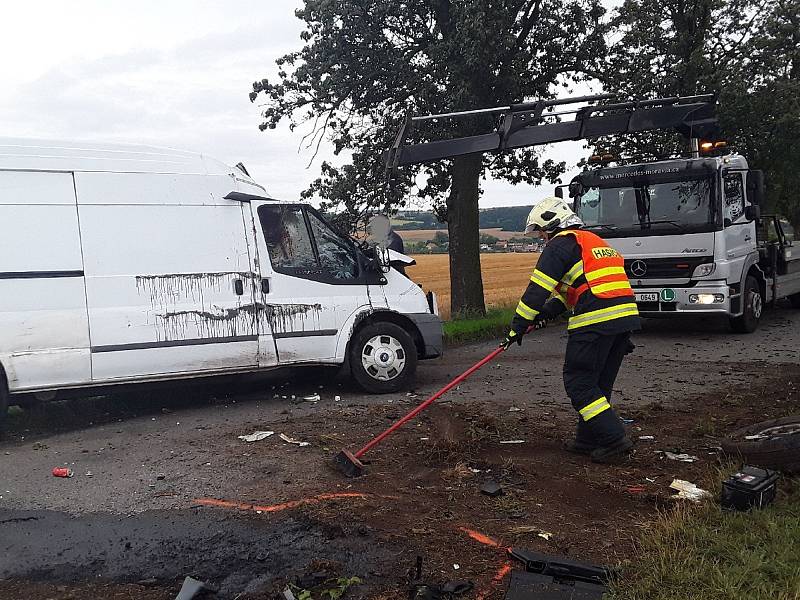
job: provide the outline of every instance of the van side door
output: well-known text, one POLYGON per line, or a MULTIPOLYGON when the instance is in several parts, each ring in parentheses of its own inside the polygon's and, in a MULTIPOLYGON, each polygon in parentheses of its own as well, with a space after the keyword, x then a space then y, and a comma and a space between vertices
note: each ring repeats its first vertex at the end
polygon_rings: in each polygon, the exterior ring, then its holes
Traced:
POLYGON ((303 204, 257 203, 252 204, 259 234, 258 243, 264 294, 265 317, 272 331, 279 363, 318 362, 336 362, 337 344, 341 336, 349 336, 349 332, 341 330, 355 312, 371 309, 367 278, 358 258, 358 251, 353 242, 330 227, 316 210, 303 204))

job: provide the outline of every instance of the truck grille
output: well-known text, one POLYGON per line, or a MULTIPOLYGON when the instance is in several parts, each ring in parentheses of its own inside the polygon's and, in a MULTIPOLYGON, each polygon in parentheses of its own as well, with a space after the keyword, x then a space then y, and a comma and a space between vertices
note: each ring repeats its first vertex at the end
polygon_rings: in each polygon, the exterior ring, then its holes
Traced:
POLYGON ((713 256, 692 256, 690 257, 662 258, 630 259, 625 260, 625 269, 626 273, 630 279, 668 279, 672 278, 687 279, 691 278, 695 268, 701 264, 713 262, 713 256), (640 274, 641 264, 637 264, 638 269, 632 270, 631 266, 635 263, 644 263, 646 270, 645 274, 640 274))

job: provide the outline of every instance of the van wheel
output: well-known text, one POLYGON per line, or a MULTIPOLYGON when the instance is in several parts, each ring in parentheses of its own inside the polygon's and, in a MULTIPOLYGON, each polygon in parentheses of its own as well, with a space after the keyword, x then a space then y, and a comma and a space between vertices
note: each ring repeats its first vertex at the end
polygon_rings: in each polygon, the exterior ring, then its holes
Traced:
POLYGON ((746 463, 765 468, 780 470, 786 473, 800 473, 800 416, 797 415, 763 422, 746 427, 734 432, 721 442, 722 450, 729 456, 743 459, 746 463))
POLYGON ((736 332, 741 333, 750 333, 755 331, 758 327, 763 310, 763 299, 759 287, 757 279, 752 276, 747 276, 743 295, 744 305, 744 312, 742 316, 730 319, 731 328, 736 332))
POLYGON ((0 371, 0 436, 2 436, 5 431, 7 421, 9 401, 9 393, 7 384, 1 370, 0 371))
POLYGON ((350 344, 349 359, 352 377, 361 388, 370 393, 391 393, 402 389, 410 383, 414 376, 417 364, 417 351, 411 336, 403 329, 394 323, 380 322, 363 327, 355 336, 350 344))
POLYGON ((800 308, 800 293, 796 293, 789 296, 788 298, 792 307, 795 308, 800 308))

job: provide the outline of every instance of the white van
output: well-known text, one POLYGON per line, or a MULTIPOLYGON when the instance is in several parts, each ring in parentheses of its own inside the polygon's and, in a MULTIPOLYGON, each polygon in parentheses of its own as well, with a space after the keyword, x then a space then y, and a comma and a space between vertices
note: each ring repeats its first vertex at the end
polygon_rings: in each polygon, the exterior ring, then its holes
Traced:
POLYGON ((233 168, 202 155, 162 148, 0 139, 0 416, 16 395, 33 393, 43 398, 63 389, 245 372, 299 364, 345 365, 361 388, 376 393, 398 391, 413 377, 418 359, 436 357, 442 353, 442 334, 434 298, 396 270, 333 229, 311 205, 274 201, 240 166, 233 168))

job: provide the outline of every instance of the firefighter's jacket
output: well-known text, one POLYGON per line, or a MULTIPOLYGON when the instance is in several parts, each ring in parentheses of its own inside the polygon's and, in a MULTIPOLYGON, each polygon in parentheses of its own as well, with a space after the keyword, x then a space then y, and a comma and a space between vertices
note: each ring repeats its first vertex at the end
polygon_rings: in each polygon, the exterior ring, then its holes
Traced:
POLYGON ((553 318, 568 310, 572 311, 568 326, 569 333, 594 332, 609 335, 639 329, 640 321, 633 291, 624 270, 624 258, 596 234, 578 229, 567 229, 554 236, 545 247, 531 276, 530 282, 517 307, 513 330, 521 333, 531 321, 553 318))

